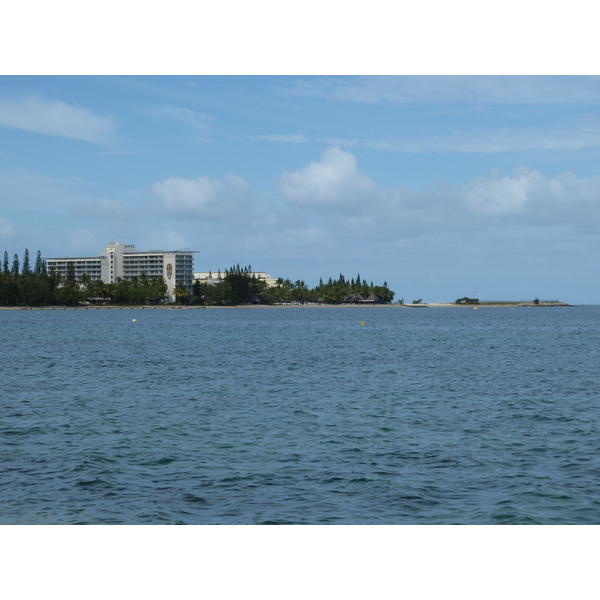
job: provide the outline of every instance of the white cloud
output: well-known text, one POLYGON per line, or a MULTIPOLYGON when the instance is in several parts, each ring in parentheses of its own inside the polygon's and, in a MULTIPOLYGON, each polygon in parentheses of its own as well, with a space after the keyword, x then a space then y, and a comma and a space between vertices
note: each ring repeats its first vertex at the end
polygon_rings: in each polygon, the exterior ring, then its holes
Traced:
POLYGON ((214 179, 207 176, 200 177, 194 180, 177 177, 172 177, 156 183, 151 187, 151 191, 161 200, 162 207, 171 215, 178 217, 197 219, 229 219, 234 220, 238 219, 247 211, 248 186, 242 178, 228 173, 222 181, 214 179))
POLYGON ((15 224, 9 220, 3 217, 0 217, 0 240, 4 241, 14 239, 17 232, 15 224))
POLYGON ((358 170, 354 155, 337 147, 326 149, 320 160, 292 173, 284 172, 279 181, 279 190, 285 199, 289 214, 280 215, 280 223, 287 227, 307 230, 320 227, 338 240, 385 241, 400 237, 411 238, 441 233, 476 231, 517 225, 567 227, 580 230, 600 229, 600 176, 580 178, 569 172, 549 178, 535 170, 520 166, 510 176, 494 172, 457 186, 441 182, 429 188, 417 191, 399 187, 382 187, 358 170), (302 218, 294 219, 294 212, 301 208, 302 218))
POLYGON ((90 111, 77 105, 68 104, 60 101, 46 101, 33 96, 20 100, 0 100, 0 126, 14 128, 47 135, 59 136, 106 145, 112 140, 117 125, 111 117, 97 116, 90 111))
POLYGON ((464 201, 467 207, 480 214, 487 215, 511 215, 523 213, 528 200, 528 196, 535 185, 540 183, 541 174, 536 172, 523 172, 510 177, 484 177, 470 183, 464 194, 464 201))
POLYGON ((369 177, 358 172, 354 155, 335 146, 326 149, 319 162, 312 162, 301 170, 282 173, 278 183, 278 189, 290 204, 299 207, 328 211, 346 212, 355 209, 357 205, 369 202, 378 192, 378 187, 369 177))
POLYGON ((270 134, 272 135, 249 136, 249 139, 253 139, 263 141, 273 142, 290 143, 306 143, 307 139, 304 135, 300 134, 291 134, 287 135, 283 134, 270 134))
POLYGON ((593 226, 600 223, 600 176, 582 179, 569 172, 548 178, 538 171, 521 167, 514 170, 513 176, 503 176, 497 173, 471 181, 464 188, 463 197, 465 206, 477 214, 485 216, 511 216, 520 215, 523 221, 533 224, 569 224, 581 227, 593 226))

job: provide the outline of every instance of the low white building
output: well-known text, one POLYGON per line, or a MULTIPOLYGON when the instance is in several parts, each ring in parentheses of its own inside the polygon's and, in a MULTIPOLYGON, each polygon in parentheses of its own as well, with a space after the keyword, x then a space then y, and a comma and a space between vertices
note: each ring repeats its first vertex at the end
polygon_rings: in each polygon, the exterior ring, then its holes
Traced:
MULTIPOLYGON (((211 285, 217 285, 221 283, 225 275, 225 271, 215 270, 216 271, 194 272, 193 277, 194 281, 198 281, 201 283, 207 283, 211 285), (220 272, 220 278, 218 277, 220 272)), ((258 279, 266 282, 267 286, 271 287, 276 285, 276 279, 271 278, 271 276, 263 272, 250 272, 249 275, 258 279)))
POLYGON ((167 286, 167 294, 170 299, 174 298, 174 288, 181 284, 191 292, 193 283, 193 255, 197 251, 183 250, 165 251, 161 250, 137 251, 134 245, 126 245, 119 242, 109 242, 104 251, 94 257, 83 257, 51 258, 46 260, 48 271, 57 273, 65 278, 69 264, 73 265, 76 279, 80 280, 85 272, 91 281, 100 280, 106 283, 115 283, 118 279, 127 280, 146 274, 150 278, 163 278, 167 286))

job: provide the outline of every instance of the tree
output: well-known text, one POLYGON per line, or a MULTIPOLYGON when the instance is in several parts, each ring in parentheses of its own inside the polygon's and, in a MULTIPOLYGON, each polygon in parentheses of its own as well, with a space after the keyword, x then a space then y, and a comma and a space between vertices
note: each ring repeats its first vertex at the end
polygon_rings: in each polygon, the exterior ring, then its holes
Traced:
POLYGON ((5 249, 4 255, 3 266, 3 271, 4 273, 8 273, 9 271, 9 262, 8 253, 5 249))
POLYGON ((70 261, 67 263, 65 279, 67 284, 72 284, 76 282, 76 280, 75 267, 73 262, 70 261))
POLYGON ((180 283, 174 288, 174 294, 178 303, 185 303, 189 295, 189 292, 186 286, 180 283))
POLYGON ((85 293, 87 299, 92 296, 91 292, 93 288, 92 286, 92 282, 87 272, 84 272, 80 279, 80 287, 85 293))
POLYGON ((455 301, 456 304, 479 304, 479 299, 475 298, 464 297, 456 300, 455 301))
POLYGON ((42 274, 44 272, 44 268, 45 266, 41 256, 41 252, 38 250, 37 252, 36 261, 34 269, 34 274, 38 275, 42 274))
POLYGON ((13 264, 12 267, 11 272, 14 276, 18 276, 19 274, 19 265, 20 267, 19 259, 17 254, 14 254, 13 264))
POLYGON ((30 264, 29 252, 27 248, 26 247, 24 254, 23 264, 22 269, 22 273, 23 275, 27 275, 31 273, 30 264))

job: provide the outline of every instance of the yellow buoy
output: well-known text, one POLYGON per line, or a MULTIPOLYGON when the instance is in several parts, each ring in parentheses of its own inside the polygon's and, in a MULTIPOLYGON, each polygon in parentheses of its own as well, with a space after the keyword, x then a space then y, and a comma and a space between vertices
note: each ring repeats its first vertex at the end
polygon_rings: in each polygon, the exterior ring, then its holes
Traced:
POLYGON ((477 310, 477 307, 474 307, 474 310, 477 310))
POLYGON ((363 321, 361 321, 361 326, 364 326, 365 324, 365 322, 363 321))
POLYGON ((134 322, 137 322, 137 320, 135 319, 131 320, 134 322))

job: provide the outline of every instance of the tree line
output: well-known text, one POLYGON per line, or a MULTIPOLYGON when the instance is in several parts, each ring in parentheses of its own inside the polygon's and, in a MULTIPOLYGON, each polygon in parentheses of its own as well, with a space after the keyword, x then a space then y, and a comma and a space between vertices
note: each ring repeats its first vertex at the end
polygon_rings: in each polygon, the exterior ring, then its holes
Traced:
MULTIPOLYGON (((96 304, 157 304, 166 302, 167 286, 163 278, 153 278, 144 273, 126 280, 119 279, 114 283, 106 283, 100 280, 92 280, 85 272, 80 279, 76 278, 74 265, 69 263, 64 277, 49 270, 39 251, 32 269, 28 249, 26 249, 21 263, 16 253, 11 263, 6 250, 0 272, 0 306, 40 306, 49 305, 74 306, 85 303, 96 304)), ((210 306, 256 304, 294 304, 317 303, 333 304, 352 303, 391 303, 395 294, 388 287, 386 282, 381 286, 376 286, 358 277, 347 280, 341 273, 338 279, 330 278, 325 284, 322 278, 318 285, 311 289, 301 279, 293 282, 289 279, 278 278, 274 286, 269 287, 266 282, 254 276, 250 265, 243 267, 237 264, 215 278, 220 282, 215 285, 196 281, 191 290, 181 284, 176 287, 174 292, 177 303, 210 306)))
POLYGON ((31 267, 29 252, 26 248, 21 265, 18 254, 15 253, 11 264, 7 250, 4 253, 0 275, 0 304, 5 306, 28 305, 42 305, 52 303, 59 303, 59 282, 57 278, 47 272, 46 265, 38 250, 35 266, 31 267))
POLYGON ((215 305, 259 304, 299 304, 312 303, 333 304, 352 303, 356 304, 367 303, 387 304, 392 302, 395 293, 389 289, 386 281, 380 287, 361 279, 360 274, 354 279, 346 279, 342 273, 336 280, 330 278, 325 284, 322 278, 317 286, 311 289, 301 279, 293 282, 289 279, 277 278, 275 286, 268 286, 266 281, 256 278, 250 265, 242 268, 238 265, 225 270, 224 275, 218 274, 216 278, 220 283, 214 284, 195 281, 192 296, 189 301, 194 304, 215 305))

